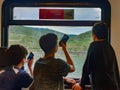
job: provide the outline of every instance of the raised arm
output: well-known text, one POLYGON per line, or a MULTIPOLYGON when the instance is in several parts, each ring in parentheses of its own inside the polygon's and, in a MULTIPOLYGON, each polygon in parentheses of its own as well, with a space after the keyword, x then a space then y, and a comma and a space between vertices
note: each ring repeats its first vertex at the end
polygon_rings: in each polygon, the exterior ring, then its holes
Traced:
POLYGON ((67 62, 70 66, 70 71, 68 72, 74 72, 75 71, 75 67, 73 62, 66 48, 66 45, 62 43, 62 48, 66 58, 67 62))

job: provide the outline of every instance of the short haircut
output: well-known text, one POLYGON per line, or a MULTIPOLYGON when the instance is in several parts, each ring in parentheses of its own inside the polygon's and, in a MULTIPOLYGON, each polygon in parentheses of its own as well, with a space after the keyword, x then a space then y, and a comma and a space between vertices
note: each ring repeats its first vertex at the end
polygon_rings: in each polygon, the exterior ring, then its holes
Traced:
POLYGON ((5 67, 9 65, 9 63, 7 59, 6 52, 7 52, 7 48, 0 47, 0 68, 1 68, 5 67))
POLYGON ((92 33, 96 35, 98 38, 99 39, 107 39, 108 33, 108 28, 107 24, 106 24, 102 22, 97 22, 99 23, 95 23, 92 29, 92 33))
POLYGON ((48 33, 48 34, 41 36, 40 41, 39 39, 39 44, 41 48, 45 53, 46 54, 50 53, 56 46, 57 44, 57 39, 58 39, 56 34, 52 33, 48 33))
POLYGON ((21 45, 11 45, 8 49, 7 53, 10 65, 18 65, 24 57, 25 59, 28 53, 26 48, 21 45))

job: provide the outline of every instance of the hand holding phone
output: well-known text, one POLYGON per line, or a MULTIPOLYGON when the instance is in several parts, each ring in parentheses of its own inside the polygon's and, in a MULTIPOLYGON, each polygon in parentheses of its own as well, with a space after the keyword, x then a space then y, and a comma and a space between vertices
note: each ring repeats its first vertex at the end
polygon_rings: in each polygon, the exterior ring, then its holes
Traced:
POLYGON ((27 59, 28 60, 29 60, 33 59, 34 55, 31 51, 27 59))
POLYGON ((61 42, 62 43, 66 44, 67 40, 68 42, 69 36, 65 34, 64 34, 62 38, 59 43, 60 46, 62 46, 61 42))

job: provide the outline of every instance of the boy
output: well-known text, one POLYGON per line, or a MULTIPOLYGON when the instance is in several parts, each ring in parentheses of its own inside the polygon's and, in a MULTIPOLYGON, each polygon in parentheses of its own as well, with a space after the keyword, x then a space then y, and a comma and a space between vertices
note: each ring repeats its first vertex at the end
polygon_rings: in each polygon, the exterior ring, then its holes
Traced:
POLYGON ((112 47, 107 41, 106 38, 107 40, 108 34, 108 27, 105 23, 99 22, 100 23, 96 23, 93 27, 92 32, 93 41, 94 40, 90 45, 87 56, 85 63, 83 67, 82 78, 81 77, 81 82, 76 84, 71 88, 74 90, 80 90, 84 89, 85 85, 89 84, 89 82, 91 82, 92 90, 120 90, 119 88, 120 82, 119 73, 118 69, 117 62, 116 58, 115 53, 112 47))
POLYGON ((22 69, 21 69, 26 61, 26 57, 28 52, 27 52, 26 48, 22 47, 24 46, 18 45, 11 45, 8 49, 6 53, 8 58, 7 57, 9 64, 10 65, 5 67, 3 72, 1 73, 0 74, 0 90, 22 90, 22 88, 26 88, 30 86, 33 80, 32 75, 33 72, 32 69, 33 60, 28 61, 28 65, 31 75, 31 76, 25 71, 22 69))
POLYGON ((47 33, 49 34, 44 35, 40 38, 39 43, 41 48, 44 52, 44 56, 37 61, 35 65, 34 72, 34 86, 35 90, 64 90, 63 81, 63 77, 67 75, 69 71, 70 72, 73 72, 75 69, 74 65, 71 58, 68 53, 66 49, 65 43, 64 45, 62 42, 62 48, 66 58, 67 62, 66 62, 63 60, 59 58, 55 58, 55 53, 57 52, 58 48, 58 43, 57 39, 58 39, 56 35, 52 33, 47 33))

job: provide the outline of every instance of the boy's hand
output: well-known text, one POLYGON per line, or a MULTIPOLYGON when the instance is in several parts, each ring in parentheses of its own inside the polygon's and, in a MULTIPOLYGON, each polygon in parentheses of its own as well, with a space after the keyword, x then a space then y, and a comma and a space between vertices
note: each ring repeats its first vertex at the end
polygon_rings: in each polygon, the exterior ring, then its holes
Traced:
POLYGON ((72 90, 82 90, 82 87, 78 84, 80 83, 76 83, 76 84, 72 86, 72 90))
POLYGON ((66 44, 62 43, 61 44, 63 51, 66 50, 66 44))
POLYGON ((33 72, 32 67, 34 59, 33 57, 31 60, 27 60, 28 64, 29 72, 30 70, 30 74, 33 78, 33 72))
POLYGON ((71 83, 72 85, 76 84, 76 81, 74 79, 70 78, 64 77, 64 79, 67 83, 71 83))
POLYGON ((34 58, 30 59, 32 60, 27 60, 28 64, 28 67, 31 68, 33 64, 34 58))

